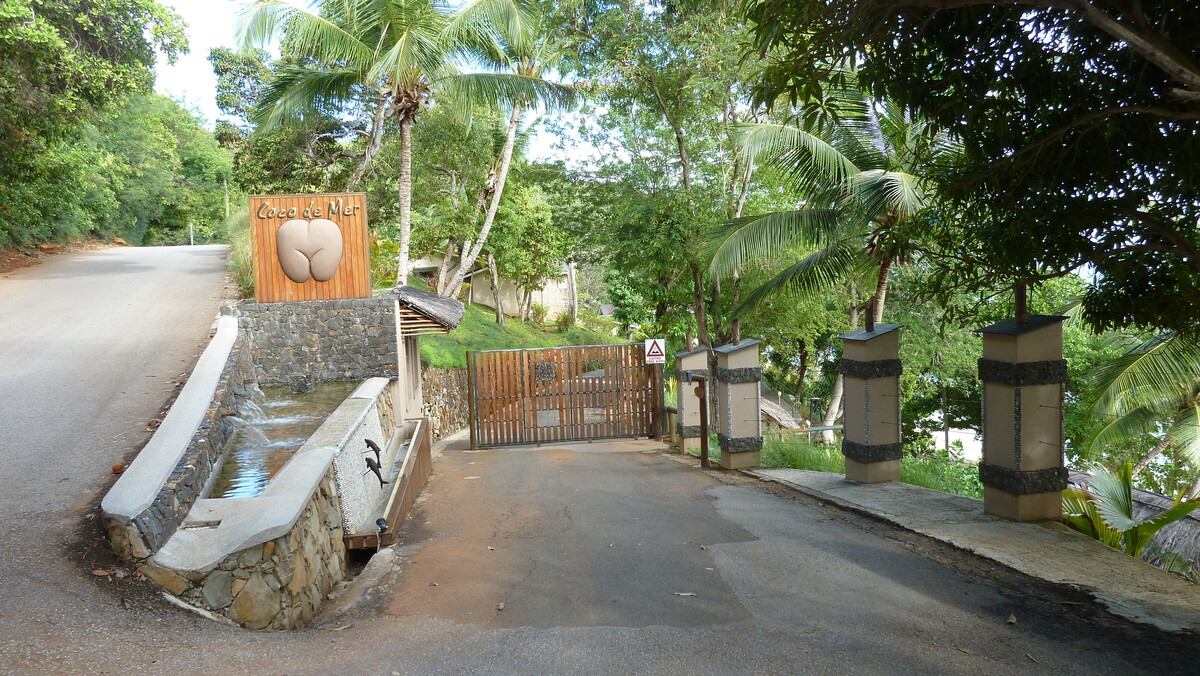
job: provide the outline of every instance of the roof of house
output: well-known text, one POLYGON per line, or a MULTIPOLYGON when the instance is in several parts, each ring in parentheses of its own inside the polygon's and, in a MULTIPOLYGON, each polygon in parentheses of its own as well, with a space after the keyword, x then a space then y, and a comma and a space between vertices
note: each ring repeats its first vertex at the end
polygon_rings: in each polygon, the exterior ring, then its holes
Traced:
POLYGON ((401 286, 393 290, 399 301, 410 312, 404 312, 403 323, 413 325, 415 329, 417 324, 430 329, 443 329, 437 332, 448 332, 456 327, 465 314, 464 304, 454 299, 442 297, 437 294, 416 289, 410 286, 401 286))

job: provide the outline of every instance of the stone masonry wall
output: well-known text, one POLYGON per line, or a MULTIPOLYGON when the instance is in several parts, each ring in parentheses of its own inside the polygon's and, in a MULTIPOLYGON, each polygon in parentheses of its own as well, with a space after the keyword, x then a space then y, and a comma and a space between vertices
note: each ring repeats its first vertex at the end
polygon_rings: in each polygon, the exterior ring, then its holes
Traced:
POLYGON ((242 303, 237 306, 240 326, 249 341, 259 383, 263 385, 301 385, 318 382, 362 380, 372 377, 396 378, 398 373, 398 355, 395 331, 394 297, 387 296, 367 299, 314 301, 283 303, 242 303))
POLYGON ((192 605, 224 617, 241 626, 251 629, 283 630, 300 628, 308 624, 333 586, 347 577, 347 554, 344 546, 338 498, 334 486, 334 474, 331 466, 290 531, 283 536, 229 555, 211 571, 186 576, 148 563, 137 570, 171 593, 192 605))
POLYGON ((153 555, 170 537, 183 521, 197 499, 202 495, 231 435, 231 427, 223 418, 237 413, 237 396, 248 397, 244 384, 254 376, 248 344, 240 335, 221 374, 216 390, 202 421, 177 465, 149 507, 134 519, 132 529, 116 523, 107 524, 111 542, 115 552, 127 560, 139 561, 153 555))
POLYGON ((432 441, 437 441, 469 425, 469 410, 467 376, 467 369, 422 368, 422 390, 423 394, 422 413, 429 421, 432 441))

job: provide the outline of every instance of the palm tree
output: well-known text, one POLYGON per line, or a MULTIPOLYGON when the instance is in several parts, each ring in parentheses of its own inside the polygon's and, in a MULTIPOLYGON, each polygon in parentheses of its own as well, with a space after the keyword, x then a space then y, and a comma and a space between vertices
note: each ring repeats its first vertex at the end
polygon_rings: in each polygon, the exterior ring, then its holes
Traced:
MULTIPOLYGON (((903 227, 928 206, 929 181, 921 175, 931 167, 949 163, 961 149, 952 137, 911 116, 892 102, 873 102, 850 90, 841 94, 841 114, 836 120, 819 122, 806 128, 798 124, 757 124, 746 127, 744 146, 750 157, 760 157, 787 177, 804 202, 801 209, 736 218, 716 229, 709 243, 713 256, 709 272, 718 277, 733 271, 749 260, 777 258, 779 252, 798 247, 811 252, 748 295, 733 314, 740 314, 779 292, 811 293, 842 285, 856 297, 849 306, 851 328, 857 327, 859 312, 870 309, 872 321, 881 322, 892 268, 907 259, 912 250, 911 232, 903 227), (871 290, 869 298, 859 296, 866 288, 871 290)), ((822 425, 833 425, 840 408, 842 382, 840 375, 822 425)))
MULTIPOLYGON (((1132 474, 1136 475, 1156 457, 1170 447, 1196 466, 1200 466, 1200 345, 1195 340, 1172 333, 1166 333, 1132 345, 1124 355, 1097 368, 1098 380, 1088 409, 1094 414, 1112 419, 1092 437, 1089 447, 1094 451, 1110 443, 1147 434, 1158 436, 1160 441, 1133 467, 1132 474)), ((1200 496, 1200 476, 1188 493, 1188 500, 1200 496)))
POLYGON ((1123 550, 1131 556, 1140 558, 1159 530, 1189 514, 1200 506, 1200 502, 1182 502, 1182 494, 1176 498, 1170 507, 1150 518, 1138 518, 1135 514, 1133 494, 1133 471, 1129 463, 1124 463, 1115 473, 1099 465, 1089 468, 1090 476, 1085 487, 1081 489, 1070 488, 1063 493, 1063 509, 1067 523, 1077 530, 1114 548, 1123 550))
MULTIPOLYGON (((538 82, 543 81, 543 73, 558 61, 559 54, 555 45, 550 39, 546 30, 543 17, 539 15, 522 26, 500 25, 495 31, 495 39, 481 46, 489 67, 495 70, 504 71, 516 77, 538 82)), ((495 219, 505 186, 524 112, 540 103, 537 99, 526 94, 512 99, 507 128, 494 172, 490 171, 484 190, 490 199, 479 235, 444 288, 437 289, 440 295, 451 297, 456 296, 483 249, 495 219)), ((569 89, 560 93, 564 101, 573 101, 573 95, 569 89)))
POLYGON ((399 228, 398 285, 407 280, 411 232, 412 176, 412 125, 434 94, 456 98, 459 102, 540 100, 561 105, 569 104, 570 91, 542 80, 496 73, 463 73, 453 63, 486 47, 493 36, 483 26, 501 26, 513 36, 530 24, 533 6, 530 0, 473 0, 452 15, 439 0, 323 0, 306 9, 282 0, 253 0, 244 6, 240 34, 247 46, 262 45, 279 36, 301 60, 278 68, 255 115, 263 128, 325 109, 368 99, 374 115, 361 161, 351 178, 352 186, 366 173, 381 145, 386 124, 392 119, 399 125, 401 153, 398 182, 399 228))

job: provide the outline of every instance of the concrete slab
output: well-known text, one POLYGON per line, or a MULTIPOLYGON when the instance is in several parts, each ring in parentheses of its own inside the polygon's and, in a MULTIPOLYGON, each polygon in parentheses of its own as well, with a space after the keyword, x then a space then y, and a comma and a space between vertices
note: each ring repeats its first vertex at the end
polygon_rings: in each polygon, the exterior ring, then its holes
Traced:
POLYGON ((1085 591, 1115 615, 1168 631, 1200 632, 1200 587, 1139 560, 1105 546, 1055 521, 1016 523, 983 513, 983 502, 897 482, 867 485, 844 480, 840 475, 791 469, 748 470, 749 475, 780 483, 829 503, 870 515, 985 558, 1035 578, 1085 591))

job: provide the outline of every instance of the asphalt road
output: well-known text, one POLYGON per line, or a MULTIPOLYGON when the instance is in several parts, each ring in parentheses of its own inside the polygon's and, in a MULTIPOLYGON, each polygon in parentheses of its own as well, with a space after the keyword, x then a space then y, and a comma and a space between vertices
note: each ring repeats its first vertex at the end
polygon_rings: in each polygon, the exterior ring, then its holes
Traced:
POLYGON ((71 256, 0 278, 0 478, 0 674, 742 674, 841 673, 1082 674, 1189 673, 1197 656, 1196 643, 1115 622, 1086 602, 880 523, 739 475, 701 471, 644 442, 467 451, 460 443, 443 452, 397 548, 378 557, 312 628, 298 632, 255 633, 210 622, 163 602, 144 581, 91 574, 92 567, 120 568, 105 556, 94 518, 102 489, 112 481, 108 469, 144 441, 144 426, 172 391, 172 382, 196 356, 215 314, 223 253, 219 250, 112 250, 71 256))

